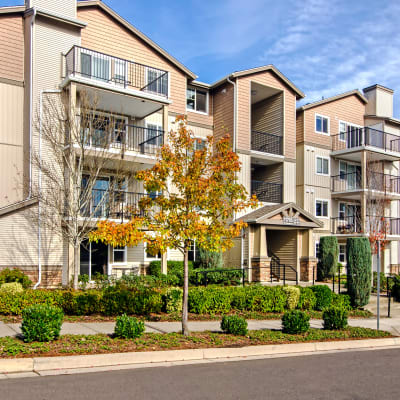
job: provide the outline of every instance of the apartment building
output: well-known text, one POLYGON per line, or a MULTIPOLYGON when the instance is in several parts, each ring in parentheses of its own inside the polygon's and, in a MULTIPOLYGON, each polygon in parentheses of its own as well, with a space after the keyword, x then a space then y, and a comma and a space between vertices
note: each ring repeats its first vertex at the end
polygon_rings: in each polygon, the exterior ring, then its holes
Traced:
POLYGON ((297 111, 297 201, 300 206, 317 217, 324 225, 314 231, 313 237, 315 256, 318 252, 320 236, 335 235, 339 239, 339 262, 346 264, 346 238, 356 236, 369 236, 374 232, 380 232, 387 242, 381 258, 381 270, 388 273, 397 269, 399 256, 397 243, 400 238, 398 206, 400 197, 399 176, 400 139, 399 120, 393 118, 393 91, 380 85, 375 85, 364 89, 362 93, 358 90, 354 90, 299 107, 297 111))
MULTIPOLYGON (((134 171, 150 167, 155 163, 157 150, 164 143, 166 130, 173 129, 176 116, 185 114, 194 136, 202 140, 213 134, 217 139, 229 132, 233 150, 238 153, 242 166, 239 179, 250 193, 255 193, 261 202, 258 209, 234 216, 247 222, 249 226, 236 241, 234 249, 225 254, 226 266, 251 267, 250 280, 262 281, 273 279, 312 280, 316 265, 315 244, 320 234, 330 233, 330 220, 324 220, 325 208, 329 208, 329 218, 332 204, 319 203, 318 213, 306 200, 305 189, 301 190, 298 180, 310 172, 298 160, 305 159, 307 140, 326 158, 339 157, 332 152, 330 137, 313 131, 310 137, 298 119, 315 111, 299 110, 296 117, 296 102, 304 97, 304 93, 272 65, 232 73, 212 84, 200 82, 195 74, 101 1, 51 0, 27 0, 25 6, 0 8, 0 114, 0 268, 18 266, 43 285, 67 284, 71 278, 73 254, 69 241, 26 216, 42 206, 29 190, 29 183, 38 181, 41 175, 32 162, 32 154, 43 148, 44 157, 51 160, 52 155, 41 142, 40 129, 34 121, 46 97, 67 95, 69 103, 79 107, 83 94, 88 93, 99 100, 97 107, 103 116, 113 115, 120 122, 113 132, 112 155, 124 150, 123 164, 127 170, 134 171)), ((129 272, 143 273, 150 260, 161 258, 164 269, 166 260, 182 259, 180 253, 169 249, 168 254, 153 256, 147 253, 145 246, 118 248, 93 243, 80 247, 80 271, 92 277, 96 272, 119 276, 129 272)), ((147 195, 140 183, 131 178, 122 185, 117 196, 108 195, 115 186, 115 172, 111 166, 95 183, 90 208, 106 197, 105 207, 96 208, 95 221, 106 218, 121 222, 130 216, 129 210, 137 207, 140 198, 147 195)), ((365 105, 373 104, 367 93, 344 97, 356 103, 356 115, 343 115, 343 121, 360 126, 364 124, 365 105)), ((395 123, 382 117, 380 109, 367 111, 374 125, 395 123)), ((321 175, 327 191, 318 195, 321 200, 332 200, 329 173, 321 175)), ((189 257, 196 258, 195 242, 189 257)), ((87 145, 95 149, 97 145, 94 140, 87 145)), ((326 122, 322 119, 319 123, 325 131, 326 122)))

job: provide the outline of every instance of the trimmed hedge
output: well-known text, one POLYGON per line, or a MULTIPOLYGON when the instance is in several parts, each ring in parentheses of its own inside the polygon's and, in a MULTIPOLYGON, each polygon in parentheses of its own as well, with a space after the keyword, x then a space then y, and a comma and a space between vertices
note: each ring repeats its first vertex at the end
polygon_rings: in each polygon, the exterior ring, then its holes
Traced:
POLYGON ((332 303, 333 296, 332 295, 333 293, 329 287, 325 285, 316 285, 311 287, 311 289, 314 293, 316 298, 315 309, 321 311, 329 307, 332 303))
POLYGON ((338 257, 339 246, 338 248, 338 239, 334 236, 325 236, 320 238, 318 259, 319 259, 317 267, 317 280, 322 281, 332 276, 336 270, 338 257))
POLYGON ((354 307, 362 307, 368 304, 371 291, 371 248, 368 238, 362 238, 348 238, 346 243, 347 267, 347 285, 348 293, 351 299, 351 302, 354 307))
POLYGON ((0 285, 6 283, 16 282, 20 283, 23 287, 25 289, 29 288, 32 284, 32 282, 27 275, 17 268, 10 269, 8 268, 4 268, 0 273, 0 285))
POLYGON ((224 315, 222 319, 221 324, 221 330, 225 333, 244 336, 247 335, 248 331, 248 325, 246 320, 242 317, 236 316, 237 315, 228 316, 224 315))
POLYGON ((282 332, 292 334, 297 334, 304 333, 308 331, 310 327, 310 322, 309 324, 310 317, 305 312, 298 310, 294 310, 287 312, 283 315, 282 320, 282 332))
POLYGON ((313 291, 310 287, 300 287, 300 295, 298 303, 297 308, 301 310, 311 310, 315 309, 316 301, 316 297, 313 291))

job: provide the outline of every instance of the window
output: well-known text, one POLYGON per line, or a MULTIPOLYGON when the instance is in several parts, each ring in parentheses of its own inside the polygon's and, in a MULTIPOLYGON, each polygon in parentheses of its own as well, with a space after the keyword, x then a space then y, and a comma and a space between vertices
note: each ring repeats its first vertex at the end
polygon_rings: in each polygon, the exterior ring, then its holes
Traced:
POLYGON ((168 96, 168 73, 154 68, 147 67, 147 76, 146 74, 147 84, 146 89, 147 91, 168 96))
POLYGON ((112 256, 113 254, 113 258, 112 262, 115 263, 126 263, 127 259, 127 247, 121 247, 117 246, 119 247, 113 247, 113 251, 112 256))
POLYGON ((208 92, 204 90, 193 88, 187 88, 187 107, 186 105, 187 110, 189 110, 206 113, 208 112, 207 108, 208 92))
POLYGON ((315 118, 315 131, 318 133, 329 135, 329 118, 321 115, 317 115, 316 113, 315 118))
POLYGON ((339 203, 339 217, 340 219, 344 219, 346 216, 346 204, 344 203, 339 203))
POLYGON ((339 124, 339 137, 341 141, 347 141, 350 147, 360 146, 362 143, 362 127, 342 121, 340 121, 339 124))
POLYGON ((320 250, 320 244, 319 242, 315 242, 315 257, 318 258, 319 258, 320 250))
POLYGON ((340 140, 345 141, 346 137, 347 125, 345 122, 340 121, 339 124, 339 129, 340 137, 339 135, 340 140))
POLYGON ((328 201, 326 200, 316 200, 316 216, 318 217, 327 218, 328 216, 328 201))
POLYGON ((103 56, 84 50, 81 54, 81 75, 87 77, 105 81, 109 81, 110 77, 110 60, 108 56, 103 56))
POLYGON ((317 174, 325 175, 329 175, 329 160, 330 159, 318 156, 316 158, 316 164, 317 164, 316 168, 317 174))
POLYGON ((114 70, 115 68, 114 75, 114 79, 116 83, 127 84, 127 65, 126 61, 117 59, 114 62, 114 70))
POLYGON ((202 150, 204 149, 206 144, 206 140, 205 139, 197 138, 196 139, 194 143, 194 150, 202 150))
POLYGON ((342 263, 346 262, 346 245, 344 244, 339 244, 339 257, 338 261, 341 263, 342 263))
POLYGON ((146 259, 156 259, 160 260, 161 258, 161 252, 159 252, 155 254, 151 254, 147 249, 147 244, 145 244, 145 253, 146 259))

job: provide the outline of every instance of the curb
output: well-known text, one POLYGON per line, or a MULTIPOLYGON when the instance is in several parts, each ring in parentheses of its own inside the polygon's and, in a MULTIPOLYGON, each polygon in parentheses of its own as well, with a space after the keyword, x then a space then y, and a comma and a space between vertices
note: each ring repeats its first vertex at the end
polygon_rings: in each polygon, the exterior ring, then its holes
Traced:
POLYGON ((208 361, 221 359, 281 355, 289 355, 301 353, 323 352, 358 349, 375 349, 400 346, 400 338, 386 338, 382 339, 373 339, 342 341, 320 342, 251 346, 236 348, 214 348, 141 352, 119 353, 71 356, 3 359, 0 360, 0 373, 4 374, 33 372, 38 373, 53 370, 67 370, 100 367, 107 367, 140 364, 188 361, 208 361))

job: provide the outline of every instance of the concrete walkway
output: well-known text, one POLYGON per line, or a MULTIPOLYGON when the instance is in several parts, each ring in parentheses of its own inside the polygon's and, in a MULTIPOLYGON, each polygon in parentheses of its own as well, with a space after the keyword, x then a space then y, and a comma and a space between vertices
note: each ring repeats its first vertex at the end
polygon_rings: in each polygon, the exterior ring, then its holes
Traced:
MULTIPOLYGON (((115 322, 105 322, 83 323, 77 322, 71 323, 65 322, 62 327, 61 334, 83 334, 87 335, 100 333, 107 334, 112 334, 114 331, 115 322)), ((160 333, 181 332, 181 322, 145 322, 146 332, 160 333)), ((281 320, 248 320, 248 326, 250 330, 273 329, 281 329, 281 320)), ((190 321, 189 325, 190 331, 220 331, 220 321, 190 321)), ((380 329, 388 331, 397 336, 400 336, 400 317, 394 318, 381 318, 380 329)), ((0 322, 0 337, 15 336, 21 334, 20 324, 6 323, 0 322)), ((349 326, 359 327, 376 328, 376 319, 349 319, 349 326)), ((314 328, 322 328, 322 320, 311 320, 310 325, 314 328)))

